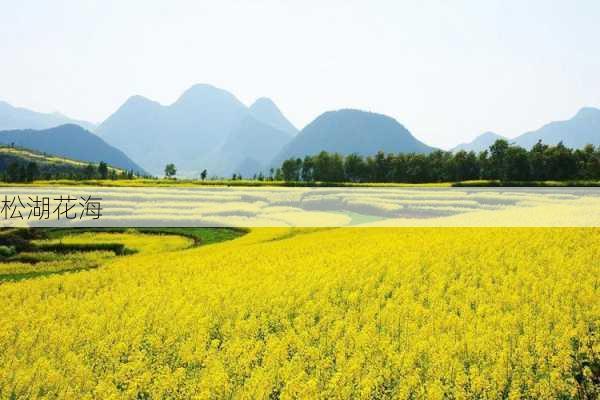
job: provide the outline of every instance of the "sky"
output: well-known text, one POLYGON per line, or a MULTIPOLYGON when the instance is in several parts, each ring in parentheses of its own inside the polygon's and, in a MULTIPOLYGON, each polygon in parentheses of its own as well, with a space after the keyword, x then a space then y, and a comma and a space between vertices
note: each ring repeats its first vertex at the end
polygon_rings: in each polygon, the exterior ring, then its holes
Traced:
POLYGON ((0 0, 0 100, 42 112, 58 111, 71 117, 100 123, 132 95, 141 95, 169 105, 194 83, 207 83, 228 90, 249 106, 257 97, 271 97, 294 125, 301 128, 323 112, 343 108, 355 108, 391 115, 427 144, 447 149, 489 130, 511 138, 555 120, 569 119, 583 106, 600 107, 600 0, 413 0, 338 0, 304 1, 271 0, 161 1, 149 0, 0 0))

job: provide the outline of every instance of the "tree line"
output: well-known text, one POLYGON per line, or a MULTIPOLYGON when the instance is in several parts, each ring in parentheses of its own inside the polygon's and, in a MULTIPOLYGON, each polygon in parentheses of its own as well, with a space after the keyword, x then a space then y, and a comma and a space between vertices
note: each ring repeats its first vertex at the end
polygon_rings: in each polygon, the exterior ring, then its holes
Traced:
POLYGON ((455 153, 439 150, 426 154, 409 153, 391 154, 379 152, 373 156, 363 157, 357 154, 343 155, 323 151, 317 155, 285 160, 275 175, 285 181, 324 182, 381 182, 414 183, 453 182, 470 180, 532 181, 555 180, 600 180, 600 146, 587 145, 582 149, 572 149, 564 146, 562 142, 555 145, 544 144, 540 141, 529 150, 502 140, 498 140, 487 149, 478 153, 463 150, 455 153))
POLYGON ((0 180, 5 182, 24 183, 32 182, 36 180, 56 180, 60 179, 77 180, 82 180, 99 179, 106 180, 131 179, 137 176, 132 170, 128 171, 112 169, 103 161, 97 164, 90 163, 84 166, 63 164, 53 165, 44 163, 40 164, 34 161, 19 160, 0 160, 0 180))

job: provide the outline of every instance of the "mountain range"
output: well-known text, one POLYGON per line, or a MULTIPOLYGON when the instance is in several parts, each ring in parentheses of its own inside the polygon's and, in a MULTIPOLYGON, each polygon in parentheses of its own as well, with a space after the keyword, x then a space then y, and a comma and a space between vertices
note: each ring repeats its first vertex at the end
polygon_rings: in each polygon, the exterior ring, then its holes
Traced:
MULTIPOLYGON (((211 176, 230 176, 233 172, 247 177, 280 165, 287 158, 316 154, 322 150, 344 154, 372 155, 379 151, 398 153, 414 152, 427 153, 435 149, 415 139, 412 133, 397 121, 385 115, 353 109, 346 109, 324 112, 300 131, 288 120, 273 101, 263 96, 248 107, 228 91, 206 84, 197 84, 188 89, 172 104, 164 105, 139 95, 130 97, 111 115, 97 127, 88 122, 72 120, 60 114, 39 113, 0 102, 0 130, 10 129, 10 132, 0 132, 0 141, 89 162, 104 161, 117 167, 161 176, 166 163, 176 163, 179 176, 196 177, 206 168, 211 176), (77 129, 75 124, 87 129, 77 129)), ((600 145, 600 110, 593 108, 583 108, 571 119, 548 124, 507 141, 529 148, 539 140, 550 145, 562 141, 566 146, 576 148, 589 144, 600 145)), ((486 132, 471 142, 458 145, 453 150, 480 151, 486 149, 497 140, 505 137, 492 132, 486 132)))
POLYGON ((260 99, 248 108, 229 92, 209 85, 199 84, 190 88, 173 104, 163 105, 140 96, 131 97, 113 114, 97 128, 96 133, 109 143, 121 149, 153 174, 161 174, 166 163, 175 162, 182 175, 193 176, 207 168, 211 174, 226 175, 233 173, 238 165, 249 160, 261 165, 267 163, 297 131, 283 115, 273 102, 267 99, 260 99))
POLYGON ((85 121, 72 119, 59 113, 42 113, 33 111, 19 107, 15 107, 4 101, 0 101, 0 131, 7 130, 30 129, 47 129, 66 124, 75 124, 92 131, 96 128, 95 124, 85 121))
POLYGON ((57 156, 69 158, 75 160, 97 163, 103 161, 112 166, 127 170, 132 170, 137 173, 143 175, 147 174, 144 170, 118 149, 110 145, 94 134, 75 124, 69 124, 43 130, 16 130, 0 131, 0 144, 9 145, 33 150, 57 156))
POLYGON ((477 152, 485 150, 498 139, 504 139, 519 146, 529 149, 540 140, 545 144, 555 145, 561 142, 567 147, 572 148, 581 148, 587 144, 592 144, 596 146, 600 146, 600 109, 586 107, 579 110, 575 116, 568 120, 551 122, 534 131, 527 132, 514 138, 509 139, 491 132, 487 132, 477 137, 472 142, 460 144, 451 150, 455 152, 460 150, 473 151, 477 152))

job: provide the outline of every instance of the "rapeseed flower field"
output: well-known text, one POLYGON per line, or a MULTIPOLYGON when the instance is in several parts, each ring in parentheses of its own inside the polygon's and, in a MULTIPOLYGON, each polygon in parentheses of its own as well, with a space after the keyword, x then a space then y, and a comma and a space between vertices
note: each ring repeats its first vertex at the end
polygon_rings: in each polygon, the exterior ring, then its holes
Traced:
POLYGON ((535 399, 597 399, 600 388, 600 228, 396 228, 254 229, 241 238, 216 244, 191 248, 182 240, 170 239, 144 246, 144 235, 86 234, 65 239, 71 242, 112 239, 137 246, 137 254, 110 258, 98 269, 0 284, 0 398, 135 399, 535 399))

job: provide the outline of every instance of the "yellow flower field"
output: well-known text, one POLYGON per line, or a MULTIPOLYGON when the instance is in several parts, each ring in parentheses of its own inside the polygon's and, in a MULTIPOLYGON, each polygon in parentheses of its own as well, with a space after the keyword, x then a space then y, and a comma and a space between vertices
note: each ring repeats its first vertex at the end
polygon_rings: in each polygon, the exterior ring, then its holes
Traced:
POLYGON ((254 229, 244 237, 218 244, 184 249, 187 245, 149 247, 153 250, 111 259, 101 269, 0 284, 0 398, 145 399, 382 399, 511 399, 598 398, 600 383, 600 228, 338 228, 334 229, 254 229))

